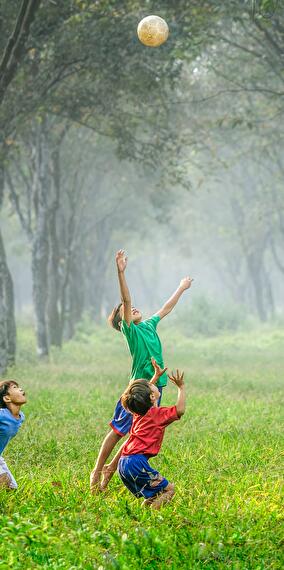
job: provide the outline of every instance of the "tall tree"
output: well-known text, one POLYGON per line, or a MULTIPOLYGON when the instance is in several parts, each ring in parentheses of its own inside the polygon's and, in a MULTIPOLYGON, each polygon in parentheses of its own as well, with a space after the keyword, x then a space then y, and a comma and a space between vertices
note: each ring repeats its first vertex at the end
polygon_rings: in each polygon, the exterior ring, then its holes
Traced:
MULTIPOLYGON (((0 374, 4 374, 8 366, 15 364, 16 344, 16 329, 14 311, 14 294, 12 278, 7 263, 3 240, 0 227, 0 374)), ((0 210, 1 208, 3 199, 4 181, 4 168, 0 166, 0 210)))
POLYGON ((15 75, 19 66, 25 55, 25 45, 28 39, 31 25, 34 19, 41 2, 41 0, 22 0, 20 8, 18 12, 14 29, 4 49, 1 61, 0 62, 0 106, 2 102, 8 87, 15 75))
MULTIPOLYGON (((0 19, 1 31, 3 32, 1 45, 2 51, 0 62, 0 107, 2 105, 5 95, 21 64, 25 55, 25 48, 30 32, 30 28, 40 4, 40 0, 22 0, 21 5, 18 11, 13 31, 5 44, 3 43, 4 31, 4 20, 0 19)), ((14 302, 13 283, 11 275, 7 265, 4 245, 1 233, 0 234, 0 346, 0 372, 5 373, 7 366, 15 363, 16 341, 16 331, 14 311, 14 302)), ((2 121, 0 121, 0 210, 2 205, 4 187, 5 151, 5 136, 2 121)))

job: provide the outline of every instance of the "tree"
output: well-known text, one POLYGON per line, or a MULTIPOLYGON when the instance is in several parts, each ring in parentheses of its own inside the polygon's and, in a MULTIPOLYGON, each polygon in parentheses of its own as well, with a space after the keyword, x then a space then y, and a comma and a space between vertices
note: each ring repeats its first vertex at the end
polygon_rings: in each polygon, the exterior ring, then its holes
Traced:
POLYGON ((19 65, 23 59, 25 54, 25 45, 28 39, 31 25, 34 19, 41 2, 41 0, 22 0, 21 6, 18 13, 14 30, 5 47, 2 58, 0 62, 0 106, 2 102, 9 85, 15 76, 19 65))
MULTIPOLYGON (((2 237, 0 229, 0 374, 5 374, 7 367, 13 365, 15 361, 16 347, 16 329, 14 313, 14 295, 12 278, 7 264, 5 251, 2 237)), ((2 205, 4 182, 4 174, 3 169, 0 168, 0 209, 2 205)))
MULTIPOLYGON (((49 319, 51 323, 51 341, 61 344, 63 325, 59 326, 58 301, 58 251, 55 225, 60 189, 51 207, 51 185, 48 160, 53 160, 55 170, 59 173, 59 162, 55 167, 55 154, 48 143, 49 125, 53 122, 51 115, 81 123, 117 141, 119 156, 140 160, 153 167, 169 147, 168 141, 172 135, 166 127, 167 107, 164 102, 165 89, 169 90, 177 78, 179 70, 168 47, 154 58, 148 50, 141 59, 141 47, 136 40, 135 51, 125 49, 133 37, 134 21, 137 16, 138 3, 126 2, 118 11, 104 1, 98 4, 78 2, 71 6, 65 1, 56 12, 51 6, 43 6, 32 30, 28 47, 23 57, 24 63, 22 73, 15 77, 6 99, 7 117, 2 108, 2 116, 6 145, 10 146, 9 133, 25 131, 31 112, 35 116, 40 106, 38 118, 42 123, 35 128, 37 139, 33 146, 34 173, 30 188, 27 192, 27 219, 23 214, 19 189, 14 189, 12 176, 9 180, 10 192, 21 221, 32 242, 32 264, 34 280, 34 300, 37 326, 38 354, 45 356, 48 352, 48 336, 46 328, 47 304, 47 261, 50 253, 50 286, 48 302, 49 319), (155 97, 159 109, 148 105, 152 93, 155 97), (160 132, 159 140, 152 142, 152 132, 158 128, 160 132), (141 113, 138 106, 143 101, 144 109, 141 113), (32 231, 30 221, 33 219, 36 225, 32 231), (34 216, 30 210, 34 203, 34 216)), ((69 287, 64 278, 64 300, 69 287)), ((70 259, 64 276, 70 276, 70 259)), ((25 185, 28 177, 24 174, 25 185)), ((62 318, 65 312, 63 307, 62 318)))
MULTIPOLYGON (((6 44, 2 44, 3 53, 0 63, 0 108, 10 84, 15 76, 23 59, 25 51, 24 49, 30 33, 30 28, 40 4, 40 0, 23 0, 18 13, 14 30, 6 44)), ((14 312, 13 282, 7 264, 3 240, 0 232, 0 343, 0 373, 5 373, 7 366, 13 364, 15 360, 16 344, 16 330, 14 312)), ((6 154, 3 147, 5 139, 0 119, 0 209, 2 204, 4 185, 4 171, 5 167, 4 158, 6 154)), ((3 29, 3 21, 1 21, 2 27, 3 29)))
MULTIPOLYGON (((100 315, 104 301, 104 276, 108 270, 108 253, 115 235, 114 220, 119 224, 122 218, 116 210, 109 219, 99 200, 100 193, 106 190, 105 176, 95 171, 90 159, 78 161, 73 157, 68 165, 65 160, 67 144, 77 152, 71 137, 77 130, 69 125, 87 126, 95 139, 97 133, 111 141, 111 157, 115 152, 118 159, 143 164, 145 178, 152 171, 150 187, 160 183, 159 193, 149 192, 151 203, 169 219, 169 201, 174 202, 174 193, 170 193, 170 185, 181 185, 188 190, 196 167, 203 168, 203 175, 216 176, 216 164, 223 171, 230 160, 228 149, 235 149, 237 136, 246 137, 264 116, 271 115, 271 129, 275 129, 273 118, 281 108, 281 83, 282 15, 277 13, 267 22, 254 10, 249 2, 233 1, 217 6, 214 1, 194 2, 147 2, 147 9, 159 9, 169 22, 171 33, 170 40, 159 50, 146 50, 135 37, 136 25, 142 15, 141 4, 133 0, 121 2, 68 2, 64 0, 58 4, 49 3, 41 4, 22 55, 20 73, 16 73, 7 88, 0 110, 0 118, 7 156, 18 161, 9 167, 11 189, 14 183, 14 206, 26 227, 32 220, 33 266, 38 317, 44 326, 39 327, 43 354, 48 352, 48 340, 60 346, 64 330, 69 337, 83 309, 90 306, 96 316, 100 315), (32 143, 33 153, 27 157, 24 146, 30 144, 36 131, 42 143, 32 143), (67 127, 69 134, 62 147, 56 135, 67 127), (87 177, 92 175, 96 182, 96 196, 94 200, 87 177), (29 169, 29 161, 36 156, 35 168, 29 169), (92 280, 85 277, 91 264, 92 280), (29 192, 22 193, 28 179, 29 192), (31 170, 36 174, 37 180, 29 177, 31 170), (44 191, 33 191, 41 185, 44 191), (275 30, 274 44, 271 28, 275 30), (33 192, 38 198, 32 201, 33 192)), ((8 30, 3 36, 10 34, 12 14, 11 5, 5 1, 8 17, 8 30)), ((225 255, 227 269, 233 272, 229 249, 225 255)), ((269 241, 276 252, 275 241, 269 241)), ((240 192, 237 203, 244 199, 240 192)))

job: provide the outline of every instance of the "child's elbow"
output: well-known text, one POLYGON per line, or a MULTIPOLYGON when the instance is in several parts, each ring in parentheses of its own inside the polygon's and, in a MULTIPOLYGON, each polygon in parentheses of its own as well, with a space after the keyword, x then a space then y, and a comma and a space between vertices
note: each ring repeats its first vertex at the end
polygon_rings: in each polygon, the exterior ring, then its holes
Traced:
POLYGON ((178 409, 177 407, 177 414, 179 417, 180 418, 184 415, 185 411, 185 408, 178 409))

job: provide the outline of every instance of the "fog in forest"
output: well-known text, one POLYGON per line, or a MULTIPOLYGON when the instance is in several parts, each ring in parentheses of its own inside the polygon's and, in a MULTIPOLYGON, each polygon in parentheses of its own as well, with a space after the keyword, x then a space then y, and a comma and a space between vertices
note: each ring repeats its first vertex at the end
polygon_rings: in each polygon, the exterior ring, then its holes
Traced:
POLYGON ((284 238, 283 50, 283 11, 252 14, 249 3, 233 2, 222 10, 205 3, 161 3, 160 12, 168 21, 171 33, 168 43, 157 51, 140 45, 133 31, 144 7, 129 2, 103 24, 105 6, 90 12, 83 4, 70 13, 66 3, 62 4, 62 24, 58 24, 51 5, 42 9, 34 26, 23 62, 23 71, 7 89, 1 112, 3 136, 1 233, 14 288, 17 321, 33 322, 44 337, 38 339, 39 353, 46 353, 48 344, 60 344, 73 336, 81 319, 87 317, 97 323, 103 322, 119 297, 114 254, 120 247, 125 249, 129 259, 127 276, 134 303, 147 315, 160 308, 186 274, 194 278, 190 294, 183 299, 178 310, 179 323, 186 322, 186 333, 217 333, 205 322, 211 318, 220 322, 219 330, 235 330, 249 322, 281 321, 283 317, 284 238))

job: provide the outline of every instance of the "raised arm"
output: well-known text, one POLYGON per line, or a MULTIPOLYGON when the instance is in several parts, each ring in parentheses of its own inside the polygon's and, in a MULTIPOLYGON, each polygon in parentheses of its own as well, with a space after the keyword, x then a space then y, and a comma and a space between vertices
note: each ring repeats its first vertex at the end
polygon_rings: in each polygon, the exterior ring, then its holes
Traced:
POLYGON ((168 300, 156 314, 160 317, 160 319, 164 318, 168 313, 170 313, 177 303, 179 299, 186 289, 190 289, 193 279, 189 277, 186 277, 182 279, 178 288, 168 300))
POLYGON ((155 384, 164 373, 167 369, 167 367, 163 368, 163 369, 159 366, 154 358, 155 357, 151 357, 151 362, 153 366, 154 370, 154 374, 149 383, 151 384, 155 384))
POLYGON ((172 371, 171 377, 170 375, 168 376, 171 381, 177 386, 178 390, 178 394, 176 406, 178 416, 180 417, 185 413, 186 397, 184 379, 184 372, 179 372, 181 371, 177 370, 175 375, 172 371))
POLYGON ((127 258, 125 254, 124 250, 119 250, 116 255, 116 260, 118 275, 119 286, 120 288, 121 300, 123 308, 123 318, 129 326, 131 322, 131 299, 129 290, 126 282, 125 275, 125 271, 127 264, 127 258))

